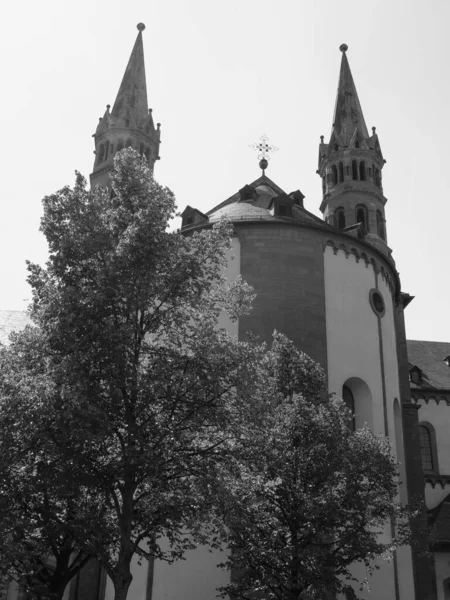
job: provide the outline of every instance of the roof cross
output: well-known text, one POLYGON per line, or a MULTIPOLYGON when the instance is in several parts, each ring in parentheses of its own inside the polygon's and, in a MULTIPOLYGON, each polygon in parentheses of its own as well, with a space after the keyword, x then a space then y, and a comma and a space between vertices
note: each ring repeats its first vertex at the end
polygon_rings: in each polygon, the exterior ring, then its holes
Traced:
POLYGON ((263 172, 263 175, 265 175, 265 171, 268 166, 268 161, 270 157, 270 153, 276 152, 279 149, 273 145, 269 144, 269 139, 266 134, 262 134, 259 139, 259 141, 248 146, 258 152, 257 156, 260 161, 259 165, 263 172))

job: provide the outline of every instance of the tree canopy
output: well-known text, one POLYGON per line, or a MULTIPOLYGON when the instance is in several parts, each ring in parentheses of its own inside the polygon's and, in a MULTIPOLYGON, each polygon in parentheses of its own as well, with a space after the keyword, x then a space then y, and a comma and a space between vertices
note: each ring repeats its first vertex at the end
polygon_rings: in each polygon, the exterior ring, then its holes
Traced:
MULTIPOLYGON (((194 543, 185 530, 205 536, 205 528, 198 526, 210 501, 205 482, 216 461, 223 460, 227 443, 251 402, 242 401, 250 394, 255 364, 263 350, 253 343, 241 342, 216 325, 222 310, 233 320, 249 310, 253 292, 243 281, 228 282, 222 274, 230 253, 231 229, 225 222, 187 237, 167 230, 168 223, 176 208, 172 192, 156 183, 145 162, 130 148, 117 154, 110 189, 87 189, 85 180, 78 174, 75 185, 45 198, 41 228, 49 244, 50 256, 45 268, 29 263, 29 280, 34 295, 30 314, 37 327, 17 335, 2 353, 1 409, 15 425, 15 449, 28 471, 41 475, 37 489, 20 489, 14 477, 9 477, 9 490, 16 499, 37 494, 43 502, 29 505, 33 516, 22 531, 48 545, 54 555, 67 532, 74 547, 99 560, 113 581, 117 600, 126 598, 131 579, 130 563, 134 555, 174 560, 194 543), (55 501, 47 507, 51 515, 51 526, 60 521, 62 534, 35 520, 50 497, 55 501), (159 542, 163 535, 170 541, 170 551, 163 550, 159 542), (55 479, 62 485, 54 490, 55 479)), ((6 447, 11 433, 6 426, 1 432, 6 447)))
POLYGON ((352 583, 356 584, 350 568, 355 561, 362 561, 369 570, 374 567, 374 558, 388 555, 398 541, 383 542, 380 535, 402 511, 395 503, 397 491, 397 468, 387 440, 376 436, 366 427, 356 431, 350 430, 351 415, 341 399, 327 394, 324 373, 309 357, 299 351, 282 334, 276 334, 272 350, 265 356, 266 378, 260 395, 265 417, 255 421, 248 436, 240 440, 239 459, 231 473, 223 478, 227 483, 223 491, 222 512, 226 524, 230 555, 227 565, 233 572, 232 582, 222 589, 223 594, 238 599, 254 599, 256 595, 275 600, 293 600, 332 597, 344 592, 350 599, 356 597, 352 583))

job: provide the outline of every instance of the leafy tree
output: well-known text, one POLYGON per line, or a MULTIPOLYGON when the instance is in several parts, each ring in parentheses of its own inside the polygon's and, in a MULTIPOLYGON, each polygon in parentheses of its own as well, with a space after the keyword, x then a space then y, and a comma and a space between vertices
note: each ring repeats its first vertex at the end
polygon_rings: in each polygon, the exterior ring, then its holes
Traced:
POLYGON ((52 387, 46 373, 41 335, 38 329, 29 327, 21 334, 12 336, 10 348, 0 348, 0 575, 7 579, 14 579, 32 589, 35 597, 60 598, 69 582, 90 559, 76 544, 74 536, 77 526, 75 518, 77 498, 80 492, 78 484, 70 475, 67 461, 61 462, 60 458, 54 451, 52 439, 48 437, 53 425, 51 421, 55 413, 51 411, 52 387))
POLYGON ((389 553, 396 543, 384 544, 379 536, 391 519, 395 520, 400 510, 394 501, 397 493, 397 469, 387 440, 377 437, 366 427, 354 432, 349 429, 350 414, 341 400, 335 396, 327 397, 323 371, 311 359, 297 350, 284 336, 277 334, 271 351, 266 358, 266 377, 260 396, 264 415, 241 440, 234 469, 225 476, 226 487, 223 491, 222 509, 228 529, 230 556, 227 566, 235 572, 231 583, 222 589, 222 596, 248 600, 260 597, 276 600, 292 600, 335 597, 342 592, 349 598, 356 598, 350 566, 356 561, 361 561, 370 569, 375 558, 389 553))
MULTIPOLYGON (((65 535, 69 523, 74 547, 99 560, 113 581, 116 600, 125 600, 132 579, 130 564, 133 557, 173 560, 209 533, 201 523, 210 508, 211 479, 218 463, 224 460, 254 399, 254 381, 262 349, 250 342, 240 342, 216 325, 222 310, 233 320, 249 310, 253 292, 241 279, 229 284, 222 275, 230 248, 231 229, 226 222, 188 237, 166 231, 175 209, 173 194, 155 182, 144 160, 130 148, 116 155, 111 189, 87 190, 85 180, 78 174, 74 189, 67 188, 45 198, 41 228, 49 242, 50 256, 45 269, 29 263, 29 281, 33 291, 32 318, 39 329, 37 352, 43 372, 36 374, 30 359, 14 375, 24 387, 13 416, 21 428, 27 417, 25 411, 39 396, 39 418, 26 428, 27 469, 36 464, 51 465, 61 486, 60 496, 73 498, 69 508, 53 505, 65 535), (34 393, 35 378, 41 378, 47 393, 34 393), (164 551, 160 538, 168 538, 171 548, 164 551), (27 396, 27 377, 32 382, 27 396)), ((30 342, 25 332, 5 352, 9 357, 22 343, 27 353, 30 342)), ((16 391, 6 384, 1 387, 1 406, 6 406, 16 391)), ((42 490, 25 489, 31 505, 42 490)), ((55 537, 43 540, 44 530, 36 531, 40 541, 53 547, 55 537)))

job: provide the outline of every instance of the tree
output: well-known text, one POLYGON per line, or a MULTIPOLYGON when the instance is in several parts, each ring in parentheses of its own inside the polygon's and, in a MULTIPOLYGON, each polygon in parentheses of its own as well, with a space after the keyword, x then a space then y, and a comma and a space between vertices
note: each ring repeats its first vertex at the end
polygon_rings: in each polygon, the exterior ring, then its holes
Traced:
MULTIPOLYGON (((29 280, 34 295, 30 315, 39 329, 39 348, 47 394, 42 395, 36 430, 32 424, 28 437, 43 454, 43 462, 54 464, 61 482, 77 494, 73 513, 60 515, 65 527, 69 519, 77 524, 71 530, 76 547, 99 560, 113 581, 116 600, 125 600, 132 579, 130 564, 133 557, 173 560, 208 534, 202 522, 210 507, 210 485, 218 463, 225 460, 232 441, 252 404, 255 373, 263 349, 250 342, 240 342, 216 325, 222 310, 234 320, 249 310, 253 292, 243 281, 227 282, 222 275, 230 249, 231 229, 226 222, 188 237, 166 231, 175 209, 173 194, 155 182, 144 160, 131 148, 116 154, 111 189, 87 190, 85 180, 78 174, 74 189, 66 188, 44 199, 44 216, 40 225, 49 243, 50 257, 45 269, 29 263, 29 280), (171 547, 165 551, 159 542, 164 535, 171 547)), ((29 360, 16 377, 23 381, 36 379, 29 360)), ((7 386, 1 388, 1 402, 5 406, 12 396, 7 386)), ((15 413, 20 423, 27 419, 20 402, 15 413)), ((28 348, 25 333, 17 339, 28 348)), ((5 352, 14 353, 18 345, 13 343, 5 352)))
POLYGON ((227 566, 234 571, 233 581, 222 589, 223 596, 240 599, 254 599, 255 595, 274 600, 292 600, 335 597, 342 592, 349 598, 356 598, 351 582, 350 564, 361 560, 370 570, 374 558, 387 554, 396 542, 383 543, 379 535, 391 519, 395 520, 400 510, 394 501, 397 493, 397 469, 387 440, 374 436, 367 427, 354 432, 349 429, 350 414, 340 398, 327 396, 323 371, 311 359, 294 348, 293 344, 282 335, 277 334, 271 351, 266 358, 266 378, 261 394, 264 417, 255 423, 248 435, 241 439, 234 469, 223 477, 226 482, 221 506, 227 528, 230 555, 227 566))
POLYGON ((32 590, 34 598, 61 598, 67 584, 83 567, 90 558, 75 543, 75 533, 77 529, 76 508, 80 493, 78 482, 70 476, 69 464, 61 459, 55 451, 50 434, 55 413, 51 407, 53 386, 46 373, 46 364, 40 331, 36 328, 28 327, 23 333, 12 336, 10 348, 0 348, 0 576, 7 579, 14 579, 32 590))

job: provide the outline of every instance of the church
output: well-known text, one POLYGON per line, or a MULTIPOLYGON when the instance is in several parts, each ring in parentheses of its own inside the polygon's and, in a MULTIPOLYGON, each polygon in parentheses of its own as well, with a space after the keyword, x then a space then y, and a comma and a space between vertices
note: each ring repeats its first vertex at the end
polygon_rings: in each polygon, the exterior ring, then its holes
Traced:
MULTIPOLYGON (((229 279, 241 275, 257 292, 252 312, 230 328, 239 337, 250 330, 269 343, 275 329, 288 335, 298 347, 320 363, 327 373, 329 390, 340 394, 352 410, 356 429, 367 422, 374 433, 388 437, 400 466, 400 501, 406 504, 425 497, 429 516, 415 523, 415 545, 397 549, 391 561, 383 560, 370 579, 370 588, 360 593, 362 598, 377 600, 450 600, 450 392, 450 343, 407 340, 403 315, 413 297, 402 289, 395 263, 395 240, 388 240, 385 216, 387 201, 383 188, 382 173, 385 162, 376 128, 368 131, 347 56, 348 46, 342 43, 338 87, 330 138, 320 137, 317 171, 321 219, 305 209, 300 190, 286 190, 267 176, 266 141, 260 142, 262 176, 250 183, 246 183, 230 197, 205 213, 190 205, 183 210, 181 232, 189 232, 210 226, 224 217, 234 226, 233 256, 226 273, 229 279)), ((90 185, 107 185, 115 153, 130 145, 145 156, 151 169, 159 158, 160 128, 148 107, 143 48, 144 24, 139 24, 137 37, 113 107, 108 106, 95 131, 95 159, 90 185)), ((134 565, 134 577, 128 597, 132 600, 214 600, 216 587, 227 581, 229 574, 216 568, 221 556, 200 547, 172 566, 157 562, 134 565)), ((64 596, 68 600, 112 600, 113 587, 94 560, 72 581, 64 596)), ((19 314, 0 310, 0 342, 6 343, 8 333, 25 325, 19 314)), ((22 591, 12 582, 6 592, 7 600, 24 599, 22 591)), ((365 570, 355 564, 355 576, 364 580, 365 570)), ((388 542, 392 533, 388 525, 383 535, 388 542)))

